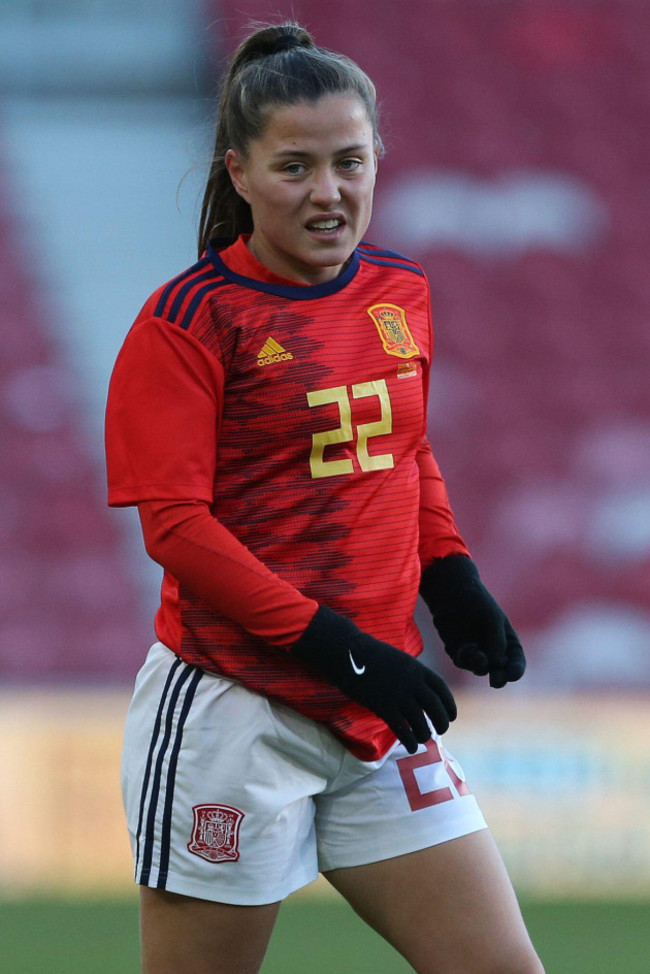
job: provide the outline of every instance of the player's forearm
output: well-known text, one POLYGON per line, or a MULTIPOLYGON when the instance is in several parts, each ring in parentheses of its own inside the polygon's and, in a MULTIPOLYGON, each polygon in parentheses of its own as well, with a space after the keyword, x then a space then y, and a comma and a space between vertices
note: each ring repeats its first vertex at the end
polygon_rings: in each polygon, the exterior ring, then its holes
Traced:
POLYGON ((419 554, 423 570, 435 559, 445 557, 452 554, 470 554, 455 523, 445 484, 437 464, 430 450, 429 444, 425 441, 417 454, 417 458, 420 480, 420 502, 419 515, 420 543, 419 554))
POLYGON ((138 505, 146 550, 150 556, 175 578, 219 612, 231 619, 253 634, 276 646, 290 646, 303 634, 319 605, 272 572, 243 545, 211 514, 207 505, 197 501, 178 502, 148 501, 138 505))

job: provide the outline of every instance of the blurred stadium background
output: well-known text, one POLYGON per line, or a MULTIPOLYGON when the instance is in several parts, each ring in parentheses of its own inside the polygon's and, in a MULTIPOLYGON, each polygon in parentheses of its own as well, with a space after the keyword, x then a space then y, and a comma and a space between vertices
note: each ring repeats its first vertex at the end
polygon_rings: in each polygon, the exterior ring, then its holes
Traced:
MULTIPOLYGON (((147 563, 132 515, 106 509, 102 448, 102 419, 108 376, 124 335, 148 293, 195 259, 196 211, 210 152, 215 89, 224 57, 253 20, 299 19, 321 43, 354 56, 378 84, 386 146, 369 238, 420 259, 432 280, 437 355, 431 393, 430 434, 462 530, 489 586, 508 609, 529 653, 530 669, 525 682, 498 696, 468 683, 446 665, 424 613, 419 617, 430 654, 458 691, 462 716, 449 739, 485 809, 525 902, 601 899, 598 927, 616 937, 614 901, 650 900, 650 4, 642 0, 151 0, 2 0, 0 7, 0 663, 0 898, 15 905, 34 897, 134 897, 118 790, 120 735, 131 684, 150 642, 159 571, 147 563)), ((556 971, 599 971, 596 959, 584 968, 559 949, 556 971)), ((15 961, 11 971, 73 971, 72 961, 45 968, 15 961)), ((646 971, 649 952, 645 934, 632 944, 646 971)), ((397 961, 379 960, 373 968, 383 974, 404 969, 397 961)), ((637 971, 620 961, 601 970, 637 971)))

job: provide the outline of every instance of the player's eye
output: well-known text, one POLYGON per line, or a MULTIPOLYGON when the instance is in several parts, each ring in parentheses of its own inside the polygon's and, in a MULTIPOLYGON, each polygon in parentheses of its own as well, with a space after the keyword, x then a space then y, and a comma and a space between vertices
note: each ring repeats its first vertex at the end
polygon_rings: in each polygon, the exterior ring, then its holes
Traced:
POLYGON ((353 172, 360 168, 362 164, 362 160, 355 158, 347 158, 342 160, 338 164, 339 168, 346 172, 353 172))
POLYGON ((295 162, 286 165, 283 170, 286 173, 290 175, 300 175, 304 172, 306 167, 303 163, 295 162))

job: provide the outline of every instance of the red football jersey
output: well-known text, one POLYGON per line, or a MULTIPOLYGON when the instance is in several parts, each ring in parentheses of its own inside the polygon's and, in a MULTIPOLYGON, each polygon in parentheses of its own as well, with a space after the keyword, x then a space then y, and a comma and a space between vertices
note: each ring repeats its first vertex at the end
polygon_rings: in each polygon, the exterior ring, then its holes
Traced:
MULTIPOLYGON (((209 505, 211 515, 259 561, 260 572, 270 570, 298 605, 313 599, 354 620, 360 628, 414 656, 423 648, 413 617, 422 566, 436 557, 467 551, 454 523, 443 482, 426 439, 426 401, 432 346, 428 285, 421 267, 407 258, 362 242, 340 277, 311 287, 275 276, 254 259, 242 238, 224 250, 213 244, 199 262, 154 293, 143 308, 118 355, 109 390, 106 435, 110 504, 117 506, 149 501, 197 500, 209 505)), ((271 635, 241 614, 237 622, 166 573, 156 624, 157 637, 189 663, 223 674, 328 726, 357 756, 370 761, 386 751, 395 737, 380 719, 327 684, 286 651, 291 626, 283 633, 276 608, 271 635)), ((251 620, 265 615, 257 591, 250 587, 251 620)), ((224 592, 228 585, 228 563, 224 561, 224 592)))

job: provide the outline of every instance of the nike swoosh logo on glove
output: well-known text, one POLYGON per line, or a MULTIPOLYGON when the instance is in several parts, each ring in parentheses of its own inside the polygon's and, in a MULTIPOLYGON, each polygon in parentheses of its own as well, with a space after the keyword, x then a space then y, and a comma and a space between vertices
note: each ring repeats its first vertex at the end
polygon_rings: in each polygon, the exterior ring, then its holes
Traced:
POLYGON ((359 667, 356 663, 352 655, 351 651, 349 651, 349 656, 352 667, 355 674, 359 676, 365 673, 366 668, 365 663, 363 666, 359 667))

